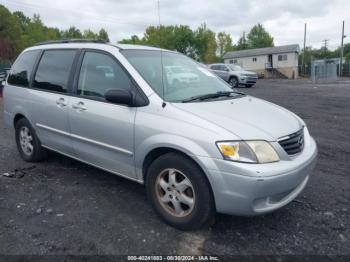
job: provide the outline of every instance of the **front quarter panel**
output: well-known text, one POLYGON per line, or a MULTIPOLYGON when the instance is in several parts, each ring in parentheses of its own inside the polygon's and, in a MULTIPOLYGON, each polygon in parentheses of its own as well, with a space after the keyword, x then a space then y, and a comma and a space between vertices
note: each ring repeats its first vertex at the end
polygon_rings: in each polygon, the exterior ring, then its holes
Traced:
POLYGON ((142 170, 143 162, 149 152, 157 148, 171 148, 183 152, 189 156, 203 168, 204 171, 209 165, 202 159, 206 159, 210 162, 212 158, 223 158, 216 146, 215 141, 229 139, 238 139, 235 135, 205 120, 199 118, 193 115, 178 109, 170 104, 169 102, 165 108, 151 103, 150 106, 138 109, 135 121, 135 162, 136 172, 138 175, 138 179, 143 180, 142 170))

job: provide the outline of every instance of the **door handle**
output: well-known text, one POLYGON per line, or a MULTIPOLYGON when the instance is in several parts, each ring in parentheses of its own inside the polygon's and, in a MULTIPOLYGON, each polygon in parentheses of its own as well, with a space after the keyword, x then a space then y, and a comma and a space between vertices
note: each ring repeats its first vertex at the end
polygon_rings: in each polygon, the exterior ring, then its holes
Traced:
POLYGON ((85 111, 86 109, 85 105, 84 103, 80 101, 81 102, 76 103, 78 104, 74 104, 73 103, 72 108, 77 110, 80 111, 85 111))
POLYGON ((60 99, 56 100, 56 104, 61 107, 67 106, 67 103, 64 98, 60 97, 62 98, 58 98, 60 99))

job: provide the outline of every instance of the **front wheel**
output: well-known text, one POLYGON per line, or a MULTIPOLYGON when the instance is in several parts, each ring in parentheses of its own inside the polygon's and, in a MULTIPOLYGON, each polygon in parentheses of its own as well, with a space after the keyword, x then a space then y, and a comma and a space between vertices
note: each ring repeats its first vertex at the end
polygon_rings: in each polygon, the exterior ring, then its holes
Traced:
POLYGON ((237 88, 239 83, 238 84, 238 79, 235 77, 231 77, 229 80, 229 84, 230 84, 232 88, 237 88))
POLYGON ((147 194, 156 212, 165 222, 174 227, 183 230, 191 230, 198 229, 209 223, 213 222, 215 211, 213 198, 209 184, 202 170, 190 159, 178 153, 168 153, 155 160, 148 169, 146 180, 147 194))

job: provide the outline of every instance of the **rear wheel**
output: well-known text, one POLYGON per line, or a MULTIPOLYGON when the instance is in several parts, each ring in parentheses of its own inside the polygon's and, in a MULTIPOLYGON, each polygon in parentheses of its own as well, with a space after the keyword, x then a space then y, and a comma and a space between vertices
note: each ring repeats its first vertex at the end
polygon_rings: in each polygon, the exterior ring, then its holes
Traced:
POLYGON ((17 147, 22 159, 28 162, 37 162, 42 160, 47 156, 47 151, 42 147, 40 142, 34 130, 27 119, 23 118, 19 119, 15 126, 15 132, 17 147))
POLYGON ((157 214, 167 223, 172 226, 182 230, 190 230, 197 229, 212 222, 215 214, 215 209, 212 195, 209 184, 202 170, 192 161, 183 155, 176 153, 168 153, 155 160, 148 169, 146 180, 146 184, 148 196, 157 214))
POLYGON ((238 79, 235 77, 231 77, 229 80, 229 84, 230 84, 232 88, 237 88, 238 86, 238 79))

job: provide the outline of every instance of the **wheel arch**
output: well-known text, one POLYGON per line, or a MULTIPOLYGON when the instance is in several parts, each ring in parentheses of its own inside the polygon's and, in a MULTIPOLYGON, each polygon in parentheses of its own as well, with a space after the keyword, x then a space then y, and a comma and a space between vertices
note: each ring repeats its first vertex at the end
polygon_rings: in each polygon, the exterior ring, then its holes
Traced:
POLYGON ((178 153, 184 156, 198 166, 205 176, 207 180, 212 191, 216 178, 212 177, 208 169, 217 169, 215 162, 205 148, 204 148, 194 141, 190 139, 184 137, 180 137, 175 135, 168 135, 163 134, 150 137, 141 143, 137 148, 135 152, 135 165, 137 176, 140 181, 144 182, 146 178, 148 168, 153 161, 162 155, 172 152, 178 153))
POLYGON ((176 153, 181 155, 186 158, 197 166, 203 173, 207 182, 212 196, 215 209, 216 209, 216 205, 215 196, 212 183, 212 180, 206 171, 201 161, 193 155, 189 155, 189 154, 177 148, 169 146, 161 146, 163 147, 158 147, 154 148, 150 151, 146 155, 142 164, 142 176, 143 182, 145 182, 147 178, 147 173, 148 169, 153 161, 154 161, 161 156, 168 153, 176 153))
POLYGON ((238 82, 238 76, 236 75, 230 75, 229 78, 229 80, 233 78, 237 79, 238 82))
POLYGON ((142 177, 144 181, 145 181, 147 173, 149 167, 152 163, 154 161, 161 156, 168 153, 176 153, 181 155, 187 158, 196 164, 199 168, 204 169, 197 163, 198 162, 192 158, 194 157, 192 157, 186 153, 176 148, 167 146, 163 146, 161 147, 157 147, 148 152, 143 161, 142 166, 142 177))
POLYGON ((27 119, 24 114, 20 113, 18 113, 14 116, 13 123, 13 127, 15 127, 17 122, 21 119, 24 118, 26 118, 27 119))

